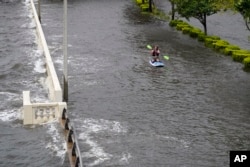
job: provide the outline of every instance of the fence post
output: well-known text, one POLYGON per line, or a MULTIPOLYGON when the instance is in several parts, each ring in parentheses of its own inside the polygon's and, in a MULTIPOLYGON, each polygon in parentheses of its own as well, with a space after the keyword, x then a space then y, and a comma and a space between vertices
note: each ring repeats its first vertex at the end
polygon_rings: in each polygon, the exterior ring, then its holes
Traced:
POLYGON ((23 124, 25 125, 29 124, 33 124, 33 116, 32 105, 30 101, 30 91, 23 91, 23 124))

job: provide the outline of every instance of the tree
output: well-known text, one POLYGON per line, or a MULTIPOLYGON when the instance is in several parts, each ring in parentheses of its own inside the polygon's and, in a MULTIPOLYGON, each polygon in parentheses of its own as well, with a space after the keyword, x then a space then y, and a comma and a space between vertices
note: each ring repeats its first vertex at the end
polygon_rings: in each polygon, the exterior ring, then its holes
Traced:
POLYGON ((218 0, 215 4, 219 10, 221 10, 234 9, 234 6, 237 1, 240 1, 238 0, 218 0))
POLYGON ((174 20, 175 18, 175 11, 176 13, 175 4, 176 4, 175 0, 169 0, 171 4, 171 20, 174 20))
POLYGON ((177 8, 177 12, 183 17, 184 17, 189 20, 190 17, 194 17, 194 18, 198 19, 203 26, 204 28, 204 33, 207 34, 207 16, 213 15, 219 11, 219 9, 216 5, 216 3, 219 1, 217 0, 175 0, 175 1, 177 8))
POLYGON ((154 4, 153 0, 148 0, 149 6, 149 12, 153 12, 153 8, 154 4))
POLYGON ((244 18, 247 29, 250 31, 250 0, 240 0, 239 2, 235 4, 235 8, 243 17, 244 18))

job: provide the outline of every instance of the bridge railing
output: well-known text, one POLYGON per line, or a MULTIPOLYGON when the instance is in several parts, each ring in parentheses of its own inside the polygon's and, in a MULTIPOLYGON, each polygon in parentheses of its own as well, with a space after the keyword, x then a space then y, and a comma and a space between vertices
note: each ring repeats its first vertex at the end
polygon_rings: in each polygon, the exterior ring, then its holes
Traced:
POLYGON ((50 80, 49 89, 49 94, 50 100, 52 100, 54 102, 61 102, 62 100, 62 91, 59 80, 56 73, 52 59, 50 54, 46 40, 41 26, 33 0, 30 1, 31 5, 32 11, 34 15, 34 20, 35 20, 38 38, 38 43, 41 47, 43 51, 43 53, 45 57, 46 65, 46 69, 48 76, 49 82, 50 80))
POLYGON ((61 120, 62 120, 62 124, 66 133, 66 139, 69 151, 68 151, 70 162, 71 160, 71 164, 74 164, 75 167, 83 167, 82 157, 81 154, 77 138, 76 130, 73 124, 71 123, 69 118, 68 117, 67 111, 65 108, 62 113, 61 120))
POLYGON ((48 74, 47 82, 49 90, 49 95, 51 102, 39 103, 32 103, 30 99, 30 91, 23 91, 23 111, 22 109, 23 123, 24 125, 31 124, 38 124, 47 122, 51 121, 55 119, 59 119, 63 124, 64 130, 66 131, 67 135, 66 139, 67 143, 67 148, 69 156, 71 166, 77 167, 81 167, 83 166, 81 154, 78 143, 77 138, 76 132, 73 126, 70 122, 66 112, 67 107, 67 103, 62 102, 62 90, 54 66, 45 38, 37 13, 33 0, 30 1, 31 5, 32 11, 36 25, 37 34, 38 40, 38 44, 41 48, 45 57, 47 76, 48 74))
POLYGON ((31 124, 39 124, 55 120, 56 118, 57 120, 61 117, 63 109, 66 108, 67 108, 67 106, 65 102, 55 102, 37 103, 31 103, 30 98, 30 92, 28 91, 23 91, 23 111, 22 109, 23 123, 24 125, 31 124))

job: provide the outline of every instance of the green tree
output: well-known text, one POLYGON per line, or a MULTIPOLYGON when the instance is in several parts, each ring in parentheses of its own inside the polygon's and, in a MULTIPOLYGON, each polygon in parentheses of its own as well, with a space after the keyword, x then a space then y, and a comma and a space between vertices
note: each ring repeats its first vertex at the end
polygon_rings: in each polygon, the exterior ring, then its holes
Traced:
POLYGON ((152 12, 153 10, 153 0, 149 0, 149 12, 152 12))
POLYGON ((207 34, 207 16, 213 15, 219 11, 219 9, 216 4, 219 1, 217 0, 175 0, 175 1, 177 8, 177 12, 183 17, 184 17, 189 20, 189 18, 193 17, 199 20, 202 25, 203 25, 204 29, 204 33, 207 34))
POLYGON ((240 0, 239 2, 235 4, 235 8, 243 17, 244 18, 247 29, 250 31, 250 0, 240 0))
POLYGON ((238 0, 217 0, 219 1, 215 2, 216 7, 220 10, 234 9, 235 2, 240 1, 238 0))
POLYGON ((176 8, 175 5, 176 7, 176 2, 175 1, 177 0, 169 0, 171 4, 171 20, 174 20, 175 18, 176 8))

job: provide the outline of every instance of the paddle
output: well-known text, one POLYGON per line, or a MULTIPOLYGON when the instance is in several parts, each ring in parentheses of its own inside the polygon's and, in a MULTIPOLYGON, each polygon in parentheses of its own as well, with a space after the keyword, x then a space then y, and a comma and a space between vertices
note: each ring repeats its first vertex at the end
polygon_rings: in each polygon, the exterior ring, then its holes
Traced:
POLYGON ((149 49, 152 49, 151 45, 147 45, 148 50, 149 49))
POLYGON ((169 60, 169 56, 165 55, 162 57, 167 60, 169 60))
MULTIPOLYGON (((167 60, 169 60, 169 56, 168 55, 164 55, 163 58, 167 60)), ((152 49, 152 46, 151 45, 147 45, 148 50, 149 49, 152 49)))

